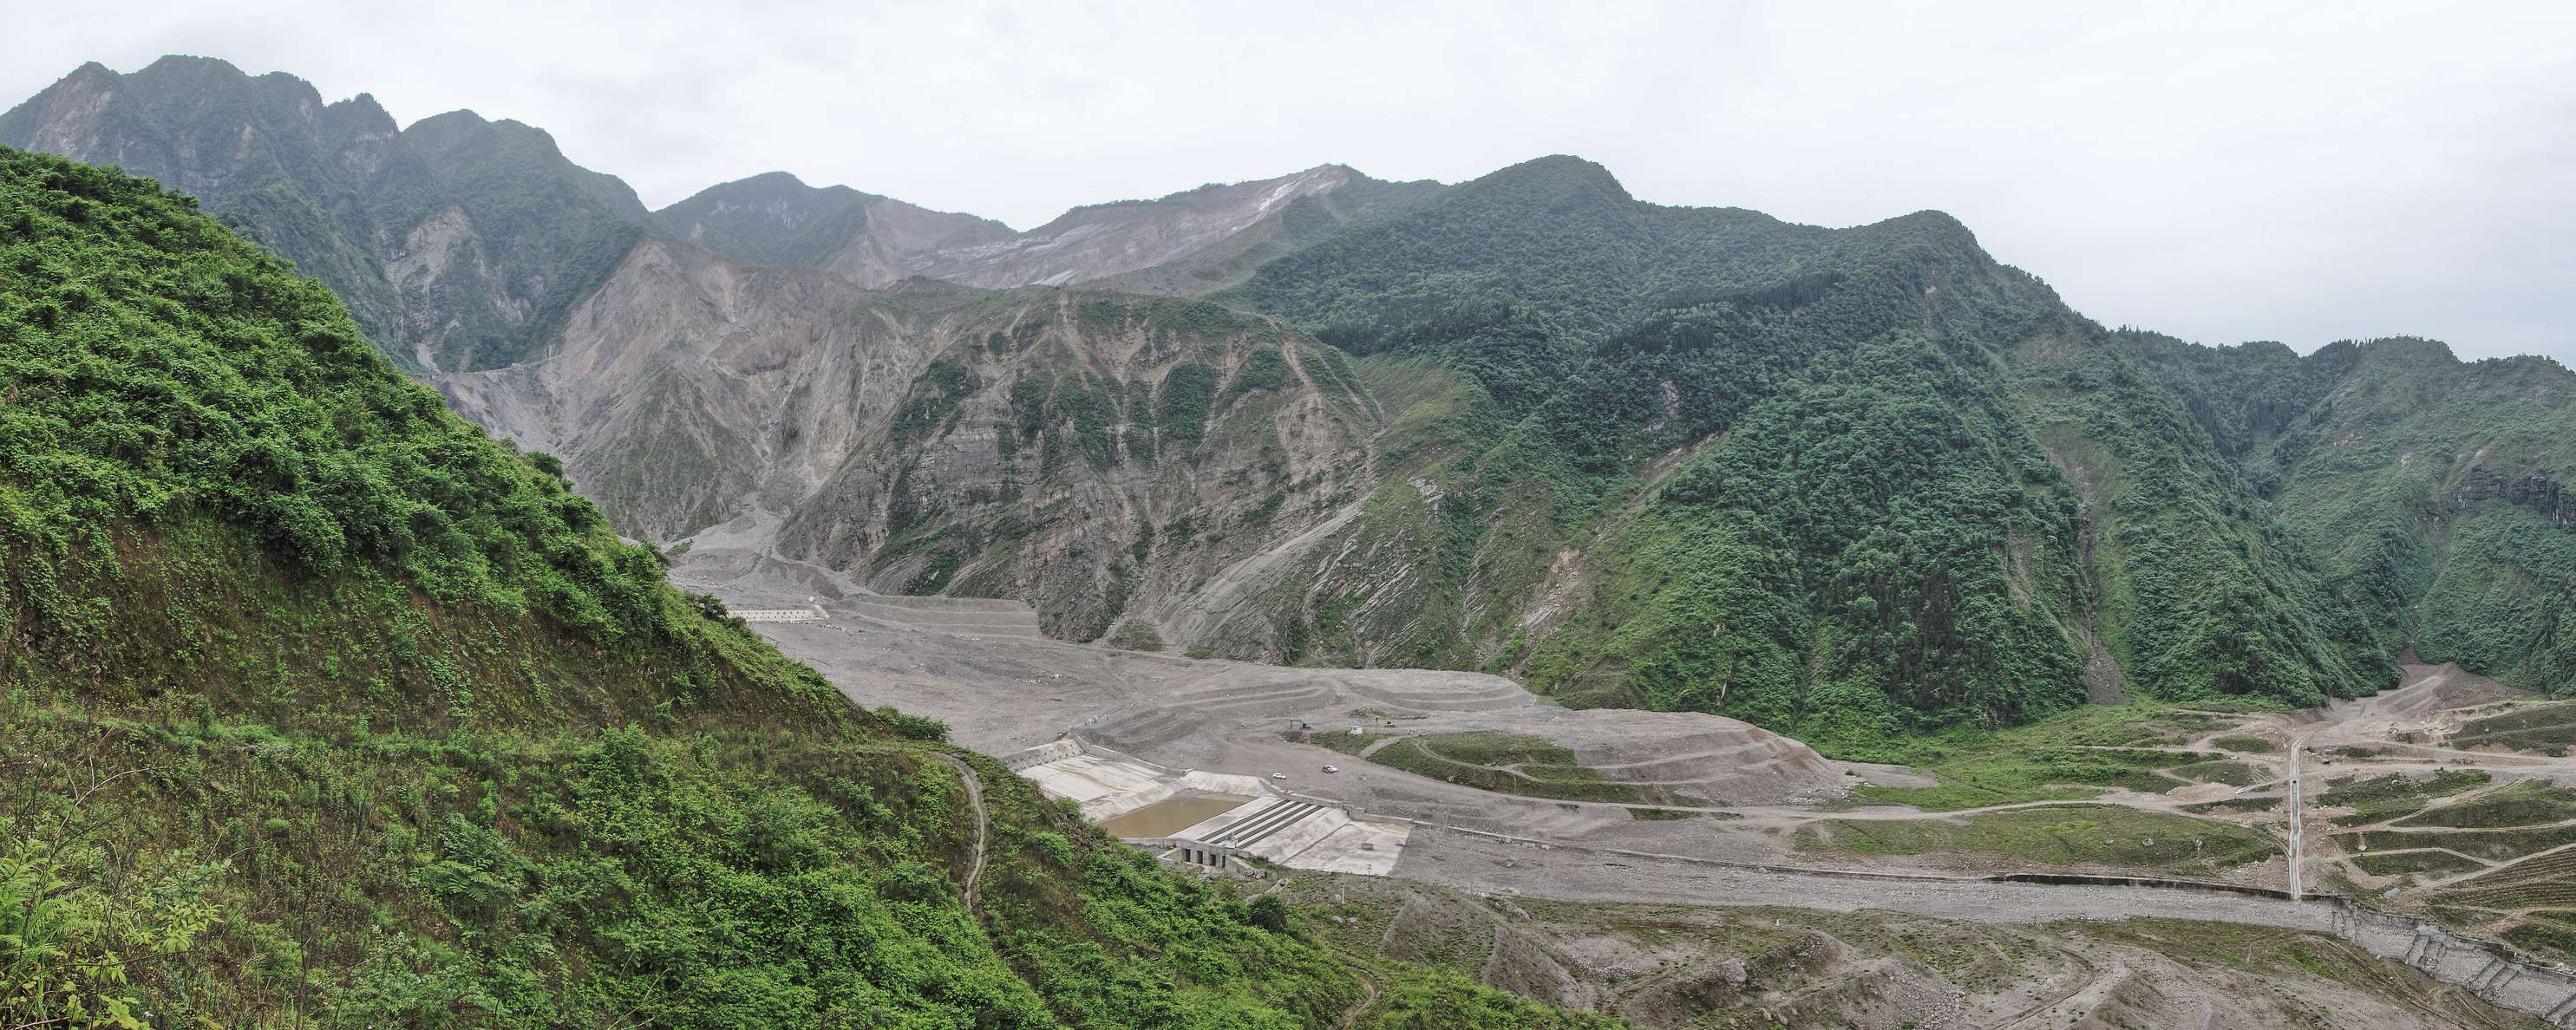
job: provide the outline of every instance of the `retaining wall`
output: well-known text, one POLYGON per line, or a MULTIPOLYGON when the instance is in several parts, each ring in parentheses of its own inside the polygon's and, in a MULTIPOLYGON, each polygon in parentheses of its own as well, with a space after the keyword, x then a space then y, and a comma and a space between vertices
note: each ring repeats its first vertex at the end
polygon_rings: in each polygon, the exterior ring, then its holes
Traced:
POLYGON ((1058 739, 1000 757, 1005 767, 1016 773, 1034 766, 1084 754, 1082 744, 1070 739, 1058 739))

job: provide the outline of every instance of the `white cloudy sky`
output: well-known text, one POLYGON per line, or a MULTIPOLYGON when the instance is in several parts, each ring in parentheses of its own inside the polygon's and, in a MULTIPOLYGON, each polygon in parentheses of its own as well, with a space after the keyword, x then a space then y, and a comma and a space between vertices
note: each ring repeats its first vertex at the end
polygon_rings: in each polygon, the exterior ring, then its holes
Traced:
POLYGON ((1069 207, 1343 162, 1380 177, 1458 180, 1549 152, 1604 162, 1641 198, 1668 204, 1749 206, 1799 221, 1842 226, 1937 207, 1964 219, 1998 257, 2043 275, 2088 315, 2213 342, 2279 338, 2304 350, 2337 338, 2407 333, 2445 337, 2467 356, 2538 352, 2576 363, 2576 2, 2476 3, 1410 3, 1394 0, 1269 3, 662 2, 366 4, 249 0, 31 7, 0 44, 0 102, 30 94, 88 59, 129 71, 168 51, 223 57, 253 72, 289 70, 335 98, 370 90, 404 123, 460 106, 549 128, 577 162, 624 177, 657 207, 713 182, 774 169, 1030 227, 1069 207))

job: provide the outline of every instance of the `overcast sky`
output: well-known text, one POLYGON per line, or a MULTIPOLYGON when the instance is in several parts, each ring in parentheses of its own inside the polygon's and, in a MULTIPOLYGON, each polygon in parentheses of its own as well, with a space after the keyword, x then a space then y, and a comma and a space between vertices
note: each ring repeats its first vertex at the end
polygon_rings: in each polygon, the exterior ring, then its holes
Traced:
POLYGON ((531 0, 396 5, 247 0, 31 7, 0 44, 0 104, 31 94, 88 59, 131 71, 170 51, 222 57, 253 73, 282 69, 313 81, 330 99, 371 91, 404 123, 459 106, 548 128, 577 163, 622 176, 656 207, 713 183, 773 169, 1030 227, 1072 206, 1345 163, 1382 178, 1465 179, 1537 155, 1572 152, 1605 163, 1642 200, 1751 207, 1796 221, 1844 226, 1936 207, 1962 218, 1997 257, 2044 276, 2087 315, 2215 343, 2278 338, 2304 351, 2337 338, 2402 334, 2444 337, 2467 357, 2537 352, 2576 362, 2576 2, 2462 4, 2074 3, 1215 3, 542 3, 531 0))

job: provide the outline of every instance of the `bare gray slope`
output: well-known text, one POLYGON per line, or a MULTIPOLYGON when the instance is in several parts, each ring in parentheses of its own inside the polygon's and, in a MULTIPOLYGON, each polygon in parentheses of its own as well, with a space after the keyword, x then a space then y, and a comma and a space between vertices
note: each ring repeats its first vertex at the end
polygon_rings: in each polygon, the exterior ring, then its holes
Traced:
POLYGON ((741 261, 823 268, 865 287, 883 287, 914 275, 987 288, 1095 283, 1124 292, 1195 295, 1233 284, 1262 262, 1292 250, 1355 218, 1402 208, 1437 193, 1437 183, 1381 183, 1341 165, 1322 165, 1289 176, 1231 184, 1213 184, 1155 199, 1082 206, 1026 233, 974 216, 938 212, 842 186, 810 187, 783 171, 721 184, 654 214, 661 231, 741 261))
MULTIPOLYGON (((745 606, 786 605, 820 593, 832 621, 758 627, 787 653, 820 669, 863 705, 891 704, 950 722, 962 744, 1000 754, 1054 739, 1066 726, 1085 739, 1103 735, 1148 760, 1235 774, 1287 773, 1283 787, 1383 817, 1417 820, 1393 878, 1440 885, 1509 909, 1517 898, 1675 906, 1775 906, 1886 918, 1893 914, 2026 927, 2063 921, 2184 920, 2271 928, 2340 937, 2351 959, 2365 955, 2411 965, 2409 995, 2453 983, 2502 1008, 2539 1013, 2568 1000, 2576 978, 2500 959, 2490 947, 2335 900, 2285 901, 2248 892, 2089 883, 2016 882, 1876 863, 1863 868, 1809 869, 1830 855, 1779 852, 1771 834, 1727 830, 1763 819, 1634 821, 1623 808, 1498 795, 1345 759, 1341 774, 1320 775, 1313 762, 1331 754, 1281 740, 1282 728, 1304 719, 1327 731, 1357 708, 1397 715, 1408 732, 1441 732, 1483 724, 1544 737, 1589 756, 1678 755, 1718 739, 1758 742, 1759 731, 1713 715, 1547 710, 1510 682, 1479 674, 1404 670, 1314 670, 1179 659, 1033 638, 981 635, 860 613, 874 606, 996 611, 1010 602, 870 597, 843 577, 715 540, 679 561, 674 580, 745 606), (1673 726, 1652 726, 1628 717, 1672 718, 1673 726)), ((2070 977, 2055 1016, 2092 1009, 2125 1014, 2131 1025, 2198 1025, 2171 1017, 2230 1010, 2245 999, 2241 984, 2161 1001, 2136 975, 2116 970, 2070 977)), ((2229 934, 2223 929, 2150 922, 2103 933, 2229 934)), ((1733 783, 1753 798, 1769 787, 1743 763, 1733 783)), ((1503 985, 1568 1004, 1581 999, 1513 979, 1503 985)), ((2050 1007, 2002 1004, 2013 1026, 2050 1007)), ((1616 997, 1653 998, 1647 984, 1634 984, 1616 997)), ((1780 755, 1813 752, 1774 737, 1780 755)), ((1994 1025, 1967 1018, 1926 1025, 1994 1025)))
MULTIPOLYGON (((1223 586, 1222 569, 1331 515, 1372 486, 1362 453, 1373 413, 1334 353, 1272 323, 1192 301, 1034 290, 997 294, 917 279, 880 293, 820 269, 745 264, 676 241, 648 238, 571 317, 550 356, 501 370, 437 375, 434 381, 455 409, 525 446, 561 455, 574 479, 626 533, 671 542, 736 522, 774 533, 778 553, 843 569, 878 591, 1027 598, 1052 634, 1081 639, 1097 635, 1133 603, 1151 607, 1223 586)), ((1257 604, 1239 617, 1267 622, 1257 604)))
POLYGON ((1153 200, 1119 202, 1077 208, 1047 224, 1008 240, 933 253, 920 274, 957 282, 993 287, 1029 284, 1062 285, 1111 280, 1117 288, 1156 293, 1204 293, 1232 282, 1267 257, 1293 249, 1297 235, 1343 222, 1380 202, 1396 207, 1437 189, 1427 184, 1389 184, 1370 179, 1345 166, 1327 164, 1279 178, 1224 185, 1214 184, 1153 200), (1321 224, 1303 229, 1291 221, 1300 215, 1321 224), (1177 264, 1160 277, 1139 274, 1177 264))

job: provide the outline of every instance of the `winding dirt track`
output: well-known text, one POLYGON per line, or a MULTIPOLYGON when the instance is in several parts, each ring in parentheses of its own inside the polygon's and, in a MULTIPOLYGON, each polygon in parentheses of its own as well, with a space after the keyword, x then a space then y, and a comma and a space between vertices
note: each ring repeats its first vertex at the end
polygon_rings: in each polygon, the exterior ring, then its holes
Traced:
POLYGON ((971 917, 981 921, 979 891, 980 879, 986 864, 987 843, 989 836, 989 817, 983 800, 981 779, 971 766, 961 759, 948 755, 938 756, 958 772, 966 787, 969 802, 975 818, 976 832, 969 868, 961 889, 962 899, 971 917))
POLYGON ((1364 995, 1344 1010, 1337 1024, 1339 1030, 1350 1030, 1380 996, 1380 988, 1373 974, 1357 962, 1345 960, 1345 964, 1359 979, 1364 989, 1364 995))

